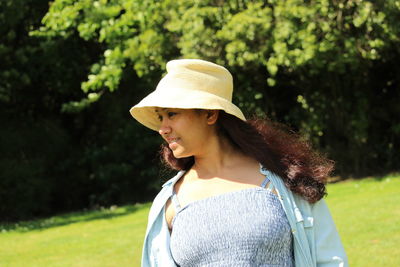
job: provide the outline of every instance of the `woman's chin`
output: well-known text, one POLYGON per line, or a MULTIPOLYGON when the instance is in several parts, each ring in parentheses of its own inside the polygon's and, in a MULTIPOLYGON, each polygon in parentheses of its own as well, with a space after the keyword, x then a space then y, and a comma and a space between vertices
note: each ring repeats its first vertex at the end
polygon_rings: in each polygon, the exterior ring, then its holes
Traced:
POLYGON ((172 151, 175 158, 184 158, 189 157, 192 155, 187 155, 189 154, 182 152, 184 151, 179 151, 179 149, 175 150, 172 151))
POLYGON ((185 157, 178 153, 173 153, 175 158, 179 158, 177 159, 182 158, 183 158, 185 157))

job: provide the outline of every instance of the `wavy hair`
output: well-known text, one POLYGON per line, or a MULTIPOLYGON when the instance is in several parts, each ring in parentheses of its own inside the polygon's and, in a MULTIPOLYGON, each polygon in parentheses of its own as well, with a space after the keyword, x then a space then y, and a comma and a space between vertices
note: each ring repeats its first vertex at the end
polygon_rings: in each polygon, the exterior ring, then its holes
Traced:
MULTIPOLYGON (((255 159, 272 172, 280 176, 287 188, 293 192, 301 196, 311 203, 315 203, 326 195, 326 189, 325 185, 328 177, 334 167, 334 162, 316 151, 312 149, 311 145, 298 134, 293 132, 286 126, 280 123, 274 122, 267 118, 264 119, 256 118, 244 121, 222 111, 220 111, 217 123, 219 133, 228 139, 231 143, 245 154, 255 159)), ((161 147, 160 153, 165 164, 169 167, 175 170, 187 170, 191 168, 194 163, 194 157, 180 158, 175 158, 170 148, 164 143, 161 147)))

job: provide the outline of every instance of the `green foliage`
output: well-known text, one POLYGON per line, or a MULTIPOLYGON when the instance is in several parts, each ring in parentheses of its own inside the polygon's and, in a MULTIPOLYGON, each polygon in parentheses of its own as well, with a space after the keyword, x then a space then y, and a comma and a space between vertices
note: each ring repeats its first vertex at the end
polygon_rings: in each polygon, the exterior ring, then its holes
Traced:
MULTIPOLYGON (((258 74, 268 82, 263 84, 263 88, 252 88, 260 93, 285 81, 279 81, 279 74, 286 75, 303 83, 307 79, 315 79, 328 73, 334 80, 351 71, 353 76, 360 77, 367 72, 375 61, 383 59, 383 54, 389 49, 395 48, 399 38, 399 32, 395 18, 400 12, 397 1, 386 1, 381 4, 365 1, 332 2, 324 0, 303 2, 299 0, 283 1, 230 1, 131 1, 123 0, 90 2, 85 0, 72 3, 65 1, 55 1, 43 21, 45 25, 37 34, 64 36, 77 30, 84 40, 94 40, 105 45, 104 56, 94 64, 86 82, 82 83, 82 88, 86 91, 107 88, 112 91, 117 88, 122 69, 128 64, 133 66, 140 77, 164 66, 165 61, 176 56, 205 58, 224 64, 232 68, 238 67, 248 69, 252 69, 263 66, 268 72, 258 74)), ((311 98, 314 91, 324 92, 322 88, 307 88, 309 84, 300 84, 302 90, 308 90, 307 97, 311 98)), ((334 90, 328 83, 323 85, 330 91, 334 90)))
MULTIPOLYGON (((0 66, 0 120, 2 127, 0 136, 0 220, 15 220, 86 207, 93 207, 110 203, 124 203, 150 199, 160 182, 155 168, 144 170, 135 167, 152 161, 158 146, 152 135, 138 144, 133 143, 131 137, 140 134, 143 129, 138 125, 125 123, 129 119, 127 112, 133 101, 137 101, 142 87, 149 87, 146 82, 135 86, 136 90, 124 95, 118 94, 112 95, 106 91, 90 92, 86 95, 79 88, 91 66, 103 52, 97 43, 83 40, 75 33, 70 33, 68 37, 48 36, 29 33, 35 28, 39 27, 41 19, 48 9, 48 1, 1 1, 0 18, 3 25, 0 46, 2 62, 0 66), (89 109, 85 109, 89 104, 93 104, 89 109)), ((124 71, 131 76, 127 79, 131 85, 137 83, 132 72, 124 71)), ((125 81, 120 76, 119 87, 125 81)), ((115 59, 110 55, 110 61, 115 59)))

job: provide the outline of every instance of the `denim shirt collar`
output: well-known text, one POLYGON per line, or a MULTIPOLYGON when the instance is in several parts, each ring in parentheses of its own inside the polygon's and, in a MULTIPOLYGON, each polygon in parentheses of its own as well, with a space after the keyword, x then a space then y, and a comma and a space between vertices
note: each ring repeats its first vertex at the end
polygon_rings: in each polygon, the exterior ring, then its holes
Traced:
POLYGON ((178 172, 174 177, 170 179, 162 185, 163 188, 167 186, 169 186, 173 187, 175 184, 186 172, 185 170, 182 170, 178 172))

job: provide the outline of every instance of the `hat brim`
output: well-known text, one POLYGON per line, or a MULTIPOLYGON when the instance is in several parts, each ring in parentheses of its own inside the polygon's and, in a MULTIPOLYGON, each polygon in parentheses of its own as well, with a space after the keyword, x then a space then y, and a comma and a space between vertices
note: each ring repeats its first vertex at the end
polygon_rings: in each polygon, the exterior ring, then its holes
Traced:
POLYGON ((150 94, 137 104, 130 109, 130 114, 139 122, 145 126, 153 130, 158 131, 160 127, 161 123, 155 110, 156 107, 167 108, 194 109, 222 110, 245 121, 246 119, 241 110, 235 105, 229 101, 213 94, 202 91, 189 91, 185 94, 186 89, 181 89, 175 88, 177 95, 172 91, 168 91, 168 94, 162 93, 156 90, 150 94))

